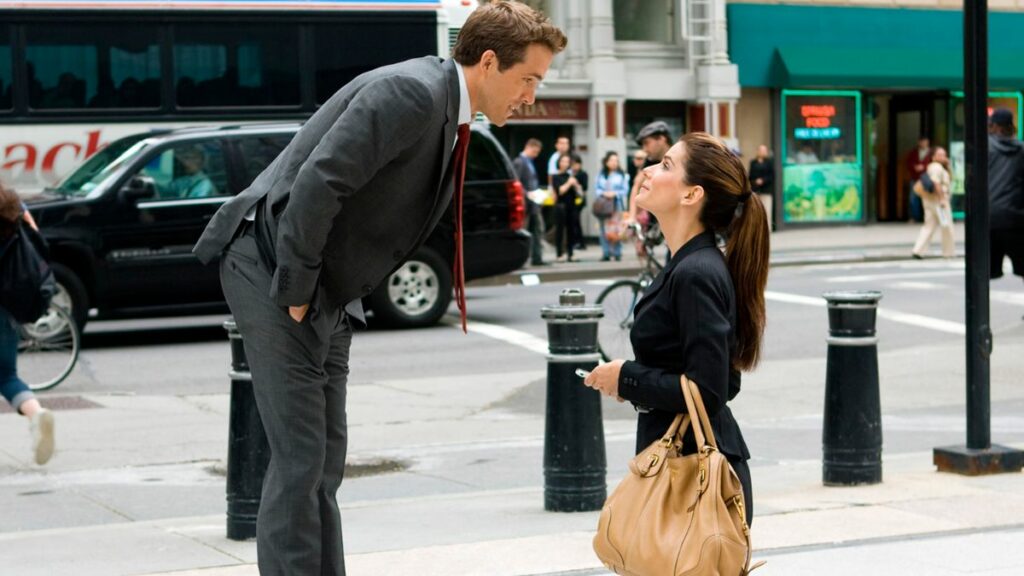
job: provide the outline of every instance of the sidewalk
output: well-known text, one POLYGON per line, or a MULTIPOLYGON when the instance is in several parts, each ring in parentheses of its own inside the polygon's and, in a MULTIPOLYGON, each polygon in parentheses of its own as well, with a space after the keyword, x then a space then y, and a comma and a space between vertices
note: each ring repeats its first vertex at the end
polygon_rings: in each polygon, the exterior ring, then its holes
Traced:
MULTIPOLYGON (((848 263, 910 259, 912 248, 922 225, 914 223, 881 223, 877 224, 791 229, 773 232, 771 238, 771 265, 777 267, 821 263, 848 263)), ((553 282, 569 280, 634 276, 641 267, 632 245, 624 245, 622 262, 601 262, 601 249, 595 238, 583 251, 576 251, 574 255, 579 261, 574 263, 556 262, 554 247, 544 241, 544 260, 548 265, 539 267, 529 266, 515 272, 472 282, 471 286, 553 282)), ((954 224, 958 257, 963 255, 964 235, 963 221, 954 224)), ((936 232, 929 255, 940 257, 939 234, 936 232)))
MULTIPOLYGON (((962 413, 947 415, 926 411, 927 406, 951 406, 963 397, 961 342, 879 352, 885 437, 883 483, 873 486, 830 488, 822 486, 820 453, 824 363, 820 358, 768 361, 751 374, 734 409, 756 457, 750 463, 755 484, 754 558, 769 560, 757 576, 891 576, 1018 575, 1024 539, 1024 474, 972 478, 934 472, 929 448, 961 437, 962 413), (786 458, 764 456, 754 443, 785 446, 786 458)), ((349 576, 605 576, 591 548, 598 512, 563 514, 543 512, 542 452, 545 414, 516 407, 522 394, 543 398, 545 373, 542 353, 518 372, 359 382, 349 390, 350 465, 396 462, 397 472, 346 479, 341 495, 349 576)), ((20 576, 257 576, 255 543, 229 541, 225 536, 224 468, 229 395, 138 396, 82 394, 88 408, 61 412, 61 455, 44 470, 27 464, 22 445, 0 450, 0 572, 20 576), (63 519, 58 529, 47 523, 46 514, 63 519)), ((773 262, 857 261, 906 257, 919 228, 903 224, 777 232, 773 237, 773 262)), ((993 389, 993 440, 1024 449, 1024 368, 1008 350, 1024 350, 1024 333, 1005 335, 992 359, 993 374, 1003 374, 1003 385, 993 389)), ((635 416, 629 408, 608 401, 604 406, 609 492, 624 474, 633 449, 635 416)), ((600 248, 588 247, 581 263, 546 266, 543 273, 612 275, 616 263, 599 263, 600 248)), ((12 416, 0 418, 0 438, 22 438, 24 424, 12 416)), ((196 369, 223 370, 228 352, 218 349, 219 357, 195 358, 196 369)))

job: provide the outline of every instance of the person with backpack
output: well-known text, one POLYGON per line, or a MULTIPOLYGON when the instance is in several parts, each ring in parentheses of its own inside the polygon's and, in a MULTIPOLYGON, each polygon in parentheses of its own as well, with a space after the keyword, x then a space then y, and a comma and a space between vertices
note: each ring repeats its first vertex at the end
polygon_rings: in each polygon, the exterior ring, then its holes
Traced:
MULTIPOLYGON (((28 284, 11 282, 7 264, 19 254, 17 243, 32 244, 27 238, 31 235, 38 236, 38 231, 20 199, 14 191, 0 185, 0 262, 5 273, 4 291, 0 308, 0 392, 16 412, 29 420, 34 461, 40 465, 47 464, 55 450, 53 413, 42 407, 33 393, 17 375, 17 357, 18 335, 16 328, 17 314, 9 309, 11 302, 34 302, 40 295, 33 293, 9 293, 16 286, 23 286, 28 284)), ((45 273, 42 281, 34 288, 38 291, 43 289, 42 284, 46 280, 45 273)), ((52 273, 48 279, 52 283, 52 273)), ((47 266, 44 272, 50 272, 47 266)))

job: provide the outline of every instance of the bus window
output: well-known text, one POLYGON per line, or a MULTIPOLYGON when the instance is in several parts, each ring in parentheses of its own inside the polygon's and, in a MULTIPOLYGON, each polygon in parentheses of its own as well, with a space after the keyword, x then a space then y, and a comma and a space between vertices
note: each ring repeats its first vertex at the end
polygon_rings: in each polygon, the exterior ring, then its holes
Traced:
POLYGON ((242 26, 185 25, 175 26, 174 37, 175 86, 178 106, 185 107, 262 106, 284 106, 300 104, 298 42, 298 28, 293 26, 250 25, 242 26))
MULTIPOLYGON (((381 66, 406 60, 413 57, 437 54, 436 28, 423 24, 430 21, 411 16, 406 19, 385 22, 365 21, 340 24, 314 25, 316 67, 315 74, 317 103, 324 103, 338 90, 358 75, 381 66), (339 49, 340 42, 344 44, 344 49, 339 49)), ((434 15, 423 15, 430 18, 434 15)))
POLYGON ((131 27, 97 24, 59 26, 29 25, 25 27, 27 86, 30 107, 34 109, 54 109, 155 108, 160 106, 160 63, 157 26, 135 25, 131 27))
POLYGON ((10 27, 0 25, 0 111, 7 110, 11 110, 13 106, 12 91, 13 72, 12 61, 12 53, 10 41, 10 27))

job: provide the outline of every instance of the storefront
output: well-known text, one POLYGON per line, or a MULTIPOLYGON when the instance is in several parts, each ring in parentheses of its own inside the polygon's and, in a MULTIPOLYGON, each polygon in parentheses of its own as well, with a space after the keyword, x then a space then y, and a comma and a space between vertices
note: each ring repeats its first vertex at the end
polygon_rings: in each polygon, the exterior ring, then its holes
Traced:
MULTIPOLYGON (((955 212, 961 213, 964 195, 963 176, 962 20, 959 10, 890 9, 731 3, 728 7, 730 58, 739 65, 742 93, 737 110, 737 131, 744 157, 750 159, 759 144, 768 144, 776 160, 775 219, 777 226, 910 220, 910 167, 921 136, 950 152, 955 212), (926 43, 907 30, 928 30, 926 43)), ((990 108, 1005 107, 1021 118, 1024 59, 1015 56, 1024 52, 1024 13, 993 12, 990 16, 990 108)))

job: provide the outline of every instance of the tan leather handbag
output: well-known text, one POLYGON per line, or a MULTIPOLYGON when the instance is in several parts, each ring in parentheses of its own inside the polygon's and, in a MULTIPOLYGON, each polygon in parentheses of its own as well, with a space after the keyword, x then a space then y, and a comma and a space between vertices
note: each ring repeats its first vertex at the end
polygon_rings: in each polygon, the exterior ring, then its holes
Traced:
POLYGON ((605 566, 617 574, 631 576, 744 576, 762 563, 750 567, 751 546, 741 483, 727 460, 717 449, 716 441, 697 386, 683 375, 681 382, 688 413, 677 416, 663 437, 636 456, 629 465, 631 471, 607 500, 601 513, 593 548, 605 566), (681 455, 682 439, 688 426, 692 427, 699 449, 697 454, 681 455))

